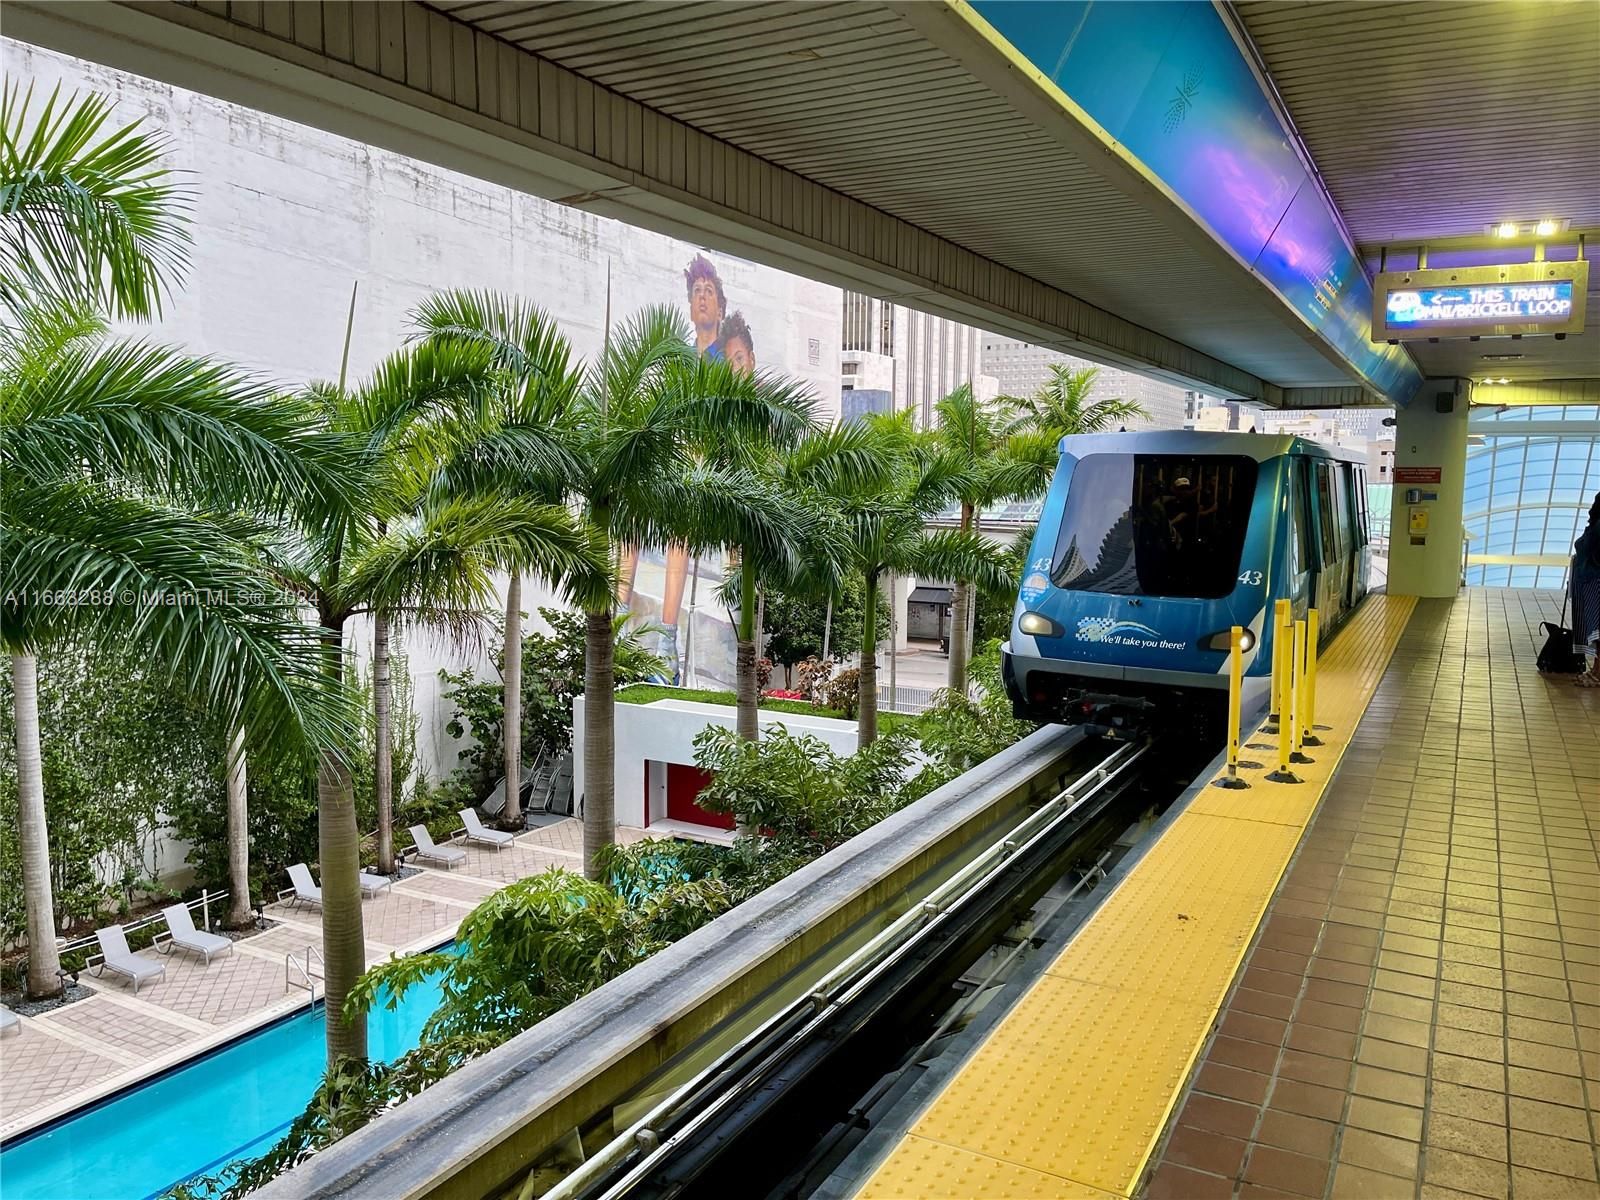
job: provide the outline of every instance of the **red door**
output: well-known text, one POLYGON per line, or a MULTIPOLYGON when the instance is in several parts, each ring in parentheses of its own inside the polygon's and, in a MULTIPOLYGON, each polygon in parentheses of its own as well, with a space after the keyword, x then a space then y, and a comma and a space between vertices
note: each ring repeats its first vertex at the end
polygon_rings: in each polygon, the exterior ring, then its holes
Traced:
POLYGON ((713 778, 712 774, 693 765, 669 763, 667 767, 667 818, 674 820, 714 828, 731 830, 736 826, 733 815, 708 812, 696 803, 696 798, 713 778))

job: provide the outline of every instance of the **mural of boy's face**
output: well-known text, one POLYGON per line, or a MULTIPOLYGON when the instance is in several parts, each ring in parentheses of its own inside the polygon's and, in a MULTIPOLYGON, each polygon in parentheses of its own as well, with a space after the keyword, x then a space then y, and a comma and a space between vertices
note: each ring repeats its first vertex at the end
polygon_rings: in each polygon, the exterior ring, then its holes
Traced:
POLYGON ((756 369, 756 361, 753 351, 747 342, 742 337, 733 337, 724 346, 724 353, 731 368, 736 372, 742 374, 753 374, 756 369))
POLYGON ((723 318, 722 307, 719 301, 716 280, 702 277, 694 280, 690 288, 689 299, 690 318, 697 329, 717 329, 723 318))

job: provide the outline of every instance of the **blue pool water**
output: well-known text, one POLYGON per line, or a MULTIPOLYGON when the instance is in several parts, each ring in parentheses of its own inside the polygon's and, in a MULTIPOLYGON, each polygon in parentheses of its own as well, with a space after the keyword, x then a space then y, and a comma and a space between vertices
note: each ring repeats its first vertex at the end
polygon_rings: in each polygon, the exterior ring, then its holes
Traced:
MULTIPOLYGON (((160 1194, 178 1181, 269 1150, 299 1114, 322 1077, 325 1051, 324 1016, 320 1006, 282 1020, 35 1134, 0 1148, 0 1194, 7 1200, 139 1200, 160 1194)), ((411 988, 396 1011, 380 1008, 369 1015, 369 1053, 374 1059, 391 1060, 418 1044, 422 1026, 441 998, 437 986, 424 982, 411 988)))

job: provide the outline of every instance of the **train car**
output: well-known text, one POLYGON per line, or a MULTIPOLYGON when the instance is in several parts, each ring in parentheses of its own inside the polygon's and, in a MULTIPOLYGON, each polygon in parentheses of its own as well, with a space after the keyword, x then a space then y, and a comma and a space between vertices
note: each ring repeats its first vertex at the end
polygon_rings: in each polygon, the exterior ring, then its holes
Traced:
POLYGON ((1324 640, 1351 614, 1367 592, 1370 552, 1364 464, 1300 437, 1226 432, 1166 431, 1065 436, 1022 580, 1008 642, 1002 648, 1004 679, 1018 717, 1120 729, 1148 724, 1211 726, 1225 709, 1230 627, 1245 628, 1243 707, 1248 715, 1270 698, 1273 601, 1288 597, 1297 618, 1316 606, 1324 640))

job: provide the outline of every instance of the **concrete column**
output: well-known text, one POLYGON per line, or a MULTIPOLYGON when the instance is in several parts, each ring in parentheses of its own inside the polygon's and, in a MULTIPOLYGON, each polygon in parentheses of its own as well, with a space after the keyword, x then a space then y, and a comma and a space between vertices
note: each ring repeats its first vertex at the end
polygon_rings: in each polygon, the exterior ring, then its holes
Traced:
POLYGON ((1426 597, 1454 597, 1460 588, 1462 557, 1463 497, 1471 382, 1467 380, 1427 379, 1407 408, 1397 410, 1388 589, 1393 594, 1426 597), (1409 500, 1412 493, 1419 495, 1416 504, 1409 500), (1428 481, 1437 470, 1438 483, 1428 481))

